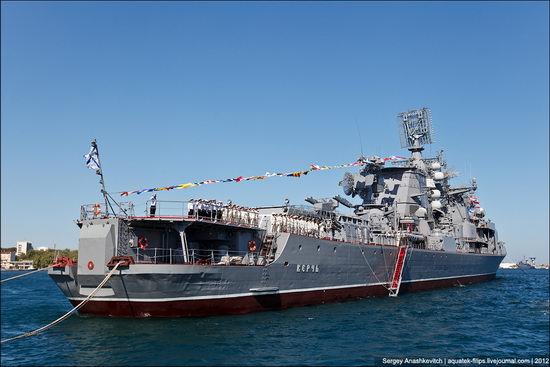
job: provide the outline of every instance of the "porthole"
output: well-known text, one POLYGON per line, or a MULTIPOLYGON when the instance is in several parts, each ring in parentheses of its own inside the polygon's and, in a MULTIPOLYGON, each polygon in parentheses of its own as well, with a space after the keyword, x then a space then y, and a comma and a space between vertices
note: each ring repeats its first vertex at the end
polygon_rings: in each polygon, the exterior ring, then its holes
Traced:
POLYGON ((317 246, 317 250, 319 253, 320 249, 320 245, 317 246))
POLYGON ((334 247, 333 250, 334 253, 336 253, 337 247, 334 247))
POLYGON ((300 244, 298 248, 300 252, 302 249, 302 245, 301 246, 300 244))
POLYGON ((361 249, 361 253, 364 254, 364 249, 361 249))
POLYGON ((289 265, 288 261, 285 261, 284 264, 284 266, 288 266, 289 265))
POLYGON ((375 256, 377 253, 375 249, 374 254, 375 256))

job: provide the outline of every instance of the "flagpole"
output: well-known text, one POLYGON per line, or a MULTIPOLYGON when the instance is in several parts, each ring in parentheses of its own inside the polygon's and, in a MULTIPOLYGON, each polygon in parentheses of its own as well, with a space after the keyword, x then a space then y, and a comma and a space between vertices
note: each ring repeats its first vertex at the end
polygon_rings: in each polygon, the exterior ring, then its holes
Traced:
POLYGON ((102 170, 100 161, 100 157, 98 147, 96 140, 97 139, 93 139, 91 143, 92 146, 96 151, 98 159, 98 168, 96 171, 96 175, 97 173, 100 177, 100 183, 102 187, 101 192, 104 197, 105 206, 105 210, 107 215, 109 214, 109 206, 106 189, 105 188, 104 178, 102 170))

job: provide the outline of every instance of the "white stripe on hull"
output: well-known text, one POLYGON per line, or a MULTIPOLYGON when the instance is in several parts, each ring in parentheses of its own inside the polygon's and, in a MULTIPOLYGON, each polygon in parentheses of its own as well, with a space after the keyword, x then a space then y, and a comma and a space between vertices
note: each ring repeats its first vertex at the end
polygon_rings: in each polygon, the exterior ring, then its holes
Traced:
MULTIPOLYGON (((101 298, 95 297, 95 299, 90 300, 90 302, 99 301, 105 301, 140 302, 167 302, 176 301, 216 299, 234 298, 250 296, 258 296, 258 293, 250 292, 240 293, 218 295, 198 296, 163 298, 101 298)), ((346 285, 337 286, 319 287, 297 289, 279 290, 281 291, 270 293, 273 294, 281 294, 307 292, 315 291, 341 289, 361 287, 368 287, 373 286, 386 285, 388 282, 380 282, 378 283, 370 283, 346 285)), ((402 283, 410 283, 439 280, 463 278, 497 274, 494 272, 489 273, 464 275, 434 278, 427 278, 403 281, 402 283)), ((69 300, 80 301, 84 299, 84 297, 67 297, 69 300)))

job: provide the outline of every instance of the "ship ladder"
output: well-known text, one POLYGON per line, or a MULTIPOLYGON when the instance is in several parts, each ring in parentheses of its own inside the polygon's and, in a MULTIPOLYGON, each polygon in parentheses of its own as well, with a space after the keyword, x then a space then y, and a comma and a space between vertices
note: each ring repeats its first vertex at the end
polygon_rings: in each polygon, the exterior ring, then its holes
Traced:
POLYGON ((274 235, 270 234, 265 236, 259 256, 263 256, 266 259, 266 263, 270 263, 272 260, 273 256, 272 251, 272 247, 274 239, 274 235))
POLYGON ((408 250, 408 246, 400 246, 396 263, 390 287, 389 288, 389 297, 397 297, 400 289, 402 278, 402 274, 408 250))

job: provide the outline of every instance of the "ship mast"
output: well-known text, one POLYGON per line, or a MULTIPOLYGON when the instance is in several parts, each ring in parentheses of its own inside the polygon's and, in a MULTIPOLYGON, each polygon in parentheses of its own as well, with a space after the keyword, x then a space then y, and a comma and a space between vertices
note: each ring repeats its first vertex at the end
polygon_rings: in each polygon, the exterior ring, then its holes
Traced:
POLYGON ((105 188, 105 184, 103 172, 102 171, 99 151, 96 139, 92 139, 91 145, 95 150, 97 155, 98 165, 98 169, 96 170, 96 174, 100 175, 101 192, 104 198, 105 208, 106 214, 109 215, 109 207, 111 207, 111 211, 112 211, 114 215, 114 211, 108 199, 108 194, 105 188))

